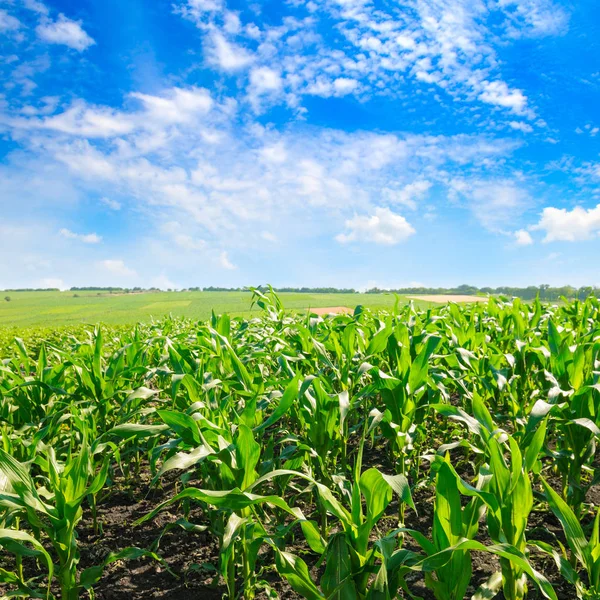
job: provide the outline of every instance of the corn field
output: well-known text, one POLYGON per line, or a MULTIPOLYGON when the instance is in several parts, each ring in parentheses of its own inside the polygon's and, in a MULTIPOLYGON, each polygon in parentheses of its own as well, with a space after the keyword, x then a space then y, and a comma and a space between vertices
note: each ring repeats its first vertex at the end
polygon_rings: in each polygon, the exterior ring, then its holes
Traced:
POLYGON ((173 319, 118 329, 79 329, 50 338, 14 339, 0 361, 0 596, 6 598, 178 598, 295 598, 340 600, 542 598, 600 599, 600 514, 595 505, 600 488, 596 441, 600 431, 600 304, 595 298, 556 305, 498 300, 465 306, 450 304, 421 312, 411 304, 376 313, 357 307, 352 315, 289 315, 275 292, 254 291, 253 302, 263 310, 257 318, 247 319, 216 315, 204 323, 173 319))

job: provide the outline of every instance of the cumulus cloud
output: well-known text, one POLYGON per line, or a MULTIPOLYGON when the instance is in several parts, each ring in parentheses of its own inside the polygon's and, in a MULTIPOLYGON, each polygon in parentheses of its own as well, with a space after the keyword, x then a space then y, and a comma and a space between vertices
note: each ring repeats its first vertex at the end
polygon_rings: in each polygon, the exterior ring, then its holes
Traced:
POLYGON ((278 91, 282 86, 282 82, 280 74, 276 71, 268 67, 258 67, 251 70, 250 75, 250 83, 256 92, 261 93, 278 91))
POLYGON ((578 206, 570 210, 551 207, 546 207, 542 212, 540 220, 532 229, 546 232, 543 242, 564 241, 572 242, 590 239, 600 233, 600 203, 596 207, 587 209, 578 206))
MULTIPOLYGON (((212 97, 203 88, 171 88, 154 95, 130 93, 122 107, 108 107, 76 101, 56 114, 10 121, 5 124, 31 157, 26 172, 43 173, 39 185, 48 187, 49 174, 57 174, 75 197, 83 194, 116 211, 124 198, 132 212, 143 215, 144 223, 162 243, 170 264, 159 266, 170 273, 174 265, 200 260, 221 272, 235 266, 233 257, 271 241, 269 233, 290 242, 315 238, 352 242, 397 243, 415 232, 397 207, 419 210, 434 185, 443 199, 450 173, 461 172, 465 191, 486 186, 520 142, 506 139, 492 139, 485 135, 428 135, 350 132, 311 126, 301 122, 279 129, 258 122, 228 99, 212 97), (167 232, 161 225, 171 222, 180 224, 167 232), (101 136, 104 121, 109 135, 101 136)), ((21 197, 33 185, 24 172, 23 184, 15 185, 10 197, 21 197)), ((100 272, 119 271, 119 264, 107 264, 100 272)), ((6 180, 0 169, 0 191, 5 195, 6 180)), ((470 195, 466 204, 476 204, 470 195)))
POLYGON ((408 223, 404 217, 393 212, 390 209, 378 207, 371 216, 357 215, 345 222, 347 233, 341 233, 337 235, 335 239, 341 243, 358 242, 366 242, 384 245, 394 245, 406 240, 415 233, 415 229, 408 223))
POLYGON ((487 81, 483 83, 483 90, 479 96, 479 99, 486 103, 502 107, 507 108, 518 114, 524 114, 527 104, 527 99, 520 89, 510 89, 508 85, 503 81, 487 81))
POLYGON ((238 71, 247 67, 253 62, 253 57, 245 48, 235 43, 230 41, 218 31, 214 31, 210 37, 207 52, 207 59, 210 64, 222 70, 231 72, 238 71))
POLYGON ((95 44, 95 41, 86 33, 82 27, 82 21, 75 21, 68 18, 61 13, 55 21, 47 18, 35 28, 40 39, 52 44, 59 44, 68 46, 80 52, 95 44))
POLYGON ((235 270, 237 267, 230 260, 227 252, 226 251, 222 251, 219 256, 218 264, 224 269, 227 270, 235 270))
POLYGON ((511 121, 510 120, 509 125, 513 130, 521 131, 525 133, 529 133, 533 131, 533 127, 527 123, 522 121, 511 121))
POLYGON ((59 231, 61 236, 68 239, 72 239, 80 241, 87 244, 97 244, 102 241, 102 237, 95 233, 85 234, 79 234, 71 231, 68 229, 64 228, 59 231))
POLYGON ((531 245, 534 243, 532 238, 530 234, 527 230, 522 229, 514 232, 515 245, 520 246, 524 246, 531 245))
POLYGON ((99 264, 101 268, 111 274, 121 277, 132 277, 137 275, 136 271, 128 267, 122 259, 107 259, 100 262, 99 264))

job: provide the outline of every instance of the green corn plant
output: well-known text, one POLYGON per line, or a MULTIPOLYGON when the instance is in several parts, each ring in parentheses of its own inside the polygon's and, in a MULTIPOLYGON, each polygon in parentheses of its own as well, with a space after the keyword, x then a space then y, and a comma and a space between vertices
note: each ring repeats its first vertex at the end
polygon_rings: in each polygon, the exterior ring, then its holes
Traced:
POLYGON ((81 505, 87 495, 95 493, 101 489, 107 477, 108 461, 103 466, 98 474, 91 473, 90 451, 85 440, 80 452, 64 465, 59 465, 53 449, 49 449, 44 461, 48 476, 48 491, 50 498, 41 495, 27 468, 5 452, 0 449, 0 469, 11 484, 12 492, 3 494, 0 499, 0 505, 9 506, 16 510, 29 525, 41 542, 44 534, 52 545, 58 561, 57 576, 61 591, 61 597, 66 600, 73 600, 79 597, 80 584, 77 580, 77 565, 79 561, 79 553, 76 534, 76 527, 82 516, 81 505))
MULTIPOLYGON (((223 516, 221 529, 213 531, 219 538, 220 550, 220 572, 226 583, 229 598, 253 599, 255 595, 257 579, 256 566, 260 548, 275 536, 277 532, 269 533, 264 525, 258 511, 260 507, 275 507, 294 518, 288 529, 296 523, 301 523, 303 531, 312 542, 322 548, 319 534, 313 522, 307 520, 298 508, 291 508, 284 499, 277 495, 259 495, 252 492, 253 485, 249 485, 245 491, 238 488, 223 490, 210 490, 188 487, 170 499, 157 506, 153 511, 136 521, 133 525, 138 525, 154 517, 162 510, 171 504, 189 500, 201 504, 208 513, 220 512, 223 516), (238 576, 242 579, 241 590, 237 584, 238 576)), ((289 471, 280 473, 274 472, 265 478, 282 474, 288 475, 296 473, 289 471)), ((191 530, 195 529, 189 522, 178 520, 191 530)), ((263 482, 256 479, 255 484, 263 482)))
MULTIPOLYGON (((436 405, 437 410, 466 424, 477 436, 487 459, 488 463, 481 468, 483 475, 490 475, 481 493, 469 487, 468 494, 480 497, 487 507, 487 525, 491 539, 497 543, 507 544, 516 549, 518 553, 525 555, 527 550, 526 532, 528 518, 533 506, 533 493, 530 474, 538 462, 538 457, 545 440, 546 432, 546 420, 541 421, 536 430, 529 438, 527 447, 522 451, 517 440, 496 426, 488 410, 478 396, 474 396, 472 402, 475 418, 471 417, 461 410, 445 405, 436 405)), ((506 600, 521 600, 527 594, 527 580, 525 572, 509 560, 501 558, 502 576, 502 586, 506 600)))
MULTIPOLYGON (((433 464, 437 471, 434 510, 431 541, 418 531, 404 530, 413 537, 429 557, 450 549, 465 540, 473 540, 478 531, 479 521, 485 511, 485 505, 479 496, 473 496, 463 508, 461 502, 461 496, 456 475, 450 464, 450 459, 448 454, 445 459, 433 464)), ((434 570, 425 574, 426 585, 434 593, 436 600, 460 600, 464 598, 472 576, 472 567, 470 551, 466 549, 454 551, 447 562, 434 570)), ((480 484, 485 481, 481 477, 480 484)))
MULTIPOLYGON (((234 439, 228 443, 224 437, 219 437, 219 446, 213 449, 203 437, 195 421, 185 415, 167 411, 159 413, 164 421, 183 436, 201 436, 190 442, 204 442, 190 453, 178 453, 167 459, 158 475, 172 469, 186 470, 202 461, 207 466, 203 471, 203 482, 213 489, 201 489, 189 487, 163 503, 135 524, 139 524, 153 518, 161 510, 170 504, 182 501, 194 501, 206 506, 212 505, 219 509, 209 511, 212 533, 218 536, 220 545, 220 568, 227 585, 229 599, 237 598, 239 591, 243 598, 251 599, 255 596, 256 580, 255 566, 259 550, 268 535, 256 508, 264 504, 273 504, 301 521, 306 521, 300 511, 291 509, 283 499, 274 495, 261 496, 251 493, 253 489, 264 477, 259 481, 257 469, 261 456, 261 448, 254 438, 252 430, 244 424, 239 424, 234 439), (242 579, 242 589, 238 590, 237 581, 239 575, 242 579)), ((312 524, 304 523, 303 528, 310 528, 313 536, 319 536, 312 524)))
MULTIPOLYGON (((89 446, 84 438, 80 451, 62 464, 58 462, 52 447, 48 450, 46 456, 38 461, 46 473, 46 486, 38 488, 28 468, 0 449, 0 470, 10 483, 11 491, 0 494, 0 506, 10 509, 20 516, 21 522, 26 522, 33 532, 38 553, 40 544, 47 540, 51 546, 57 563, 55 568, 48 560, 48 577, 55 573, 60 589, 60 600, 77 600, 83 590, 91 590, 100 577, 104 566, 116 560, 144 556, 145 552, 135 548, 126 549, 116 555, 109 555, 102 565, 88 568, 78 574, 77 566, 80 558, 77 536, 77 527, 82 517, 82 505, 86 497, 96 494, 103 486, 107 478, 108 460, 104 462, 97 473, 94 469, 89 446)), ((18 547, 6 544, 6 549, 18 555, 23 553, 18 547)), ((23 532, 15 531, 15 539, 23 532)))
POLYGON ((559 570, 568 582, 575 586, 577 597, 583 600, 600 600, 600 508, 597 509, 590 537, 586 538, 578 517, 573 510, 550 485, 546 480, 542 479, 546 497, 551 510, 560 522, 572 556, 571 560, 567 555, 564 546, 557 541, 558 548, 542 541, 531 542, 543 551, 553 557, 559 570), (585 571, 585 579, 580 576, 576 569, 577 564, 585 571))
POLYGON ((273 476, 285 473, 307 479, 314 487, 321 500, 320 510, 326 510, 333 518, 339 532, 323 536, 319 541, 314 535, 314 530, 303 527, 309 546, 321 554, 321 560, 325 560, 326 566, 318 586, 308 582, 306 565, 302 559, 276 548, 277 569, 298 593, 309 593, 304 597, 325 598, 369 598, 375 588, 372 575, 377 569, 377 562, 382 556, 378 545, 373 540, 378 525, 395 493, 400 501, 415 509, 407 479, 401 474, 390 476, 373 467, 361 473, 363 440, 354 469, 354 476, 349 495, 349 508, 338 500, 329 488, 306 475, 289 471, 274 472, 273 476))

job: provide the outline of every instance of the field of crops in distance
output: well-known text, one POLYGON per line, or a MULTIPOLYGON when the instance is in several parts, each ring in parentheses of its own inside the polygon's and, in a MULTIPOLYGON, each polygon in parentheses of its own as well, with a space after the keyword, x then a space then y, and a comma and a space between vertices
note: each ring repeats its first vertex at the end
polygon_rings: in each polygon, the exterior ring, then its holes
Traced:
MULTIPOLYGON (((75 324, 94 324, 100 322, 107 324, 130 324, 170 315, 203 320, 209 318, 212 310, 218 313, 247 316, 251 315, 251 292, 164 292, 115 294, 80 291, 59 292, 0 292, 0 327, 29 327, 44 326, 53 327, 75 324)), ((372 308, 392 308, 397 298, 390 294, 334 294, 282 293, 281 297, 287 309, 303 311, 309 308, 346 306, 352 308, 362 305, 372 308)), ((430 306, 429 302, 414 300, 417 306, 430 306)), ((406 303, 409 299, 402 297, 401 302, 406 303)))
POLYGON ((285 311, 278 295, 256 293, 253 318, 214 315, 204 322, 175 318, 128 326, 66 328, 45 341, 42 334, 21 338, 0 349, 0 596, 65 600, 227 599, 391 600, 397 598, 447 600, 600 599, 600 467, 596 447, 600 423, 600 304, 596 298, 558 305, 524 304, 518 300, 439 305, 426 310, 410 304, 313 317, 285 311))

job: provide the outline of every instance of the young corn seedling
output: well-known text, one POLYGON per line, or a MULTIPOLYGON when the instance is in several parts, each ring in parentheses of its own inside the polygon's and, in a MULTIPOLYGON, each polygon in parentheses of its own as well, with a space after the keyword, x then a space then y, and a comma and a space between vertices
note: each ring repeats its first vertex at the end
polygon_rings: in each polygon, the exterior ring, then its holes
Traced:
POLYGON ((321 552, 326 565, 318 586, 309 579, 306 565, 302 559, 275 548, 278 570, 296 591, 308 598, 352 598, 361 599, 375 597, 375 583, 372 576, 378 570, 377 563, 381 558, 381 549, 372 539, 377 533, 377 527, 395 493, 400 501, 415 509, 407 479, 402 475, 387 476, 374 467, 361 473, 363 439, 354 469, 354 478, 350 491, 350 505, 347 509, 343 503, 337 500, 329 488, 300 473, 294 474, 311 482, 321 500, 320 506, 334 517, 340 531, 326 537, 326 545, 319 550, 322 541, 316 541, 313 530, 302 527, 305 534, 310 533, 312 537, 307 539, 312 549, 321 552))
MULTIPOLYGON (((546 434, 546 420, 541 421, 533 435, 528 439, 529 444, 523 453, 514 438, 496 427, 489 412, 478 396, 474 396, 472 401, 475 418, 471 417, 461 410, 443 405, 435 405, 440 412, 463 422, 478 436, 480 445, 484 451, 489 463, 481 469, 482 474, 489 476, 482 492, 474 492, 470 488, 469 495, 475 494, 483 500, 487 509, 487 523, 490 536, 494 542, 509 545, 522 555, 526 554, 527 547, 526 536, 527 521, 533 505, 533 495, 530 474, 537 463, 539 454, 544 443, 546 434)), ((512 561, 501 557, 502 577, 502 586, 506 600, 522 600, 527 592, 527 574, 512 561)))
POLYGON ((531 542, 536 546, 554 558, 557 566, 563 576, 570 583, 575 586, 577 597, 583 600, 600 600, 600 506, 597 510, 589 540, 585 535, 578 518, 573 510, 549 484, 546 480, 541 479, 550 508, 561 524, 569 548, 574 560, 569 560, 564 547, 559 543, 559 549, 545 542, 537 541, 531 542), (582 578, 573 565, 578 565, 584 570, 586 577, 582 578))
MULTIPOLYGON (((473 496, 466 505, 462 507, 457 475, 450 465, 450 459, 448 455, 443 460, 439 460, 433 465, 437 470, 434 510, 431 541, 418 531, 406 530, 419 544, 424 552, 430 557, 454 547, 465 540, 473 540, 478 531, 479 521, 485 511, 485 503, 477 496, 473 496)), ((437 600, 460 600, 464 598, 472 576, 472 563, 469 549, 453 551, 445 564, 441 565, 433 571, 426 572, 425 579, 427 587, 432 590, 437 600)))
MULTIPOLYGON (((10 483, 11 491, 0 494, 0 506, 10 509, 30 526, 38 548, 46 540, 51 544, 57 563, 55 567, 49 566, 48 576, 51 580, 54 571, 59 584, 61 600, 77 600, 83 590, 91 590, 102 574, 103 567, 115 560, 127 558, 139 558, 147 553, 135 548, 128 548, 115 555, 109 555, 101 565, 88 568, 78 574, 77 568, 80 558, 77 536, 77 527, 82 517, 82 505, 86 497, 96 495, 102 488, 107 478, 108 460, 104 461, 99 471, 95 472, 90 449, 84 437, 80 452, 66 460, 64 464, 59 463, 52 447, 39 462, 46 472, 46 487, 38 488, 27 467, 17 461, 4 451, 0 449, 0 470, 10 483)), ((19 547, 4 546, 19 556, 19 547)))

